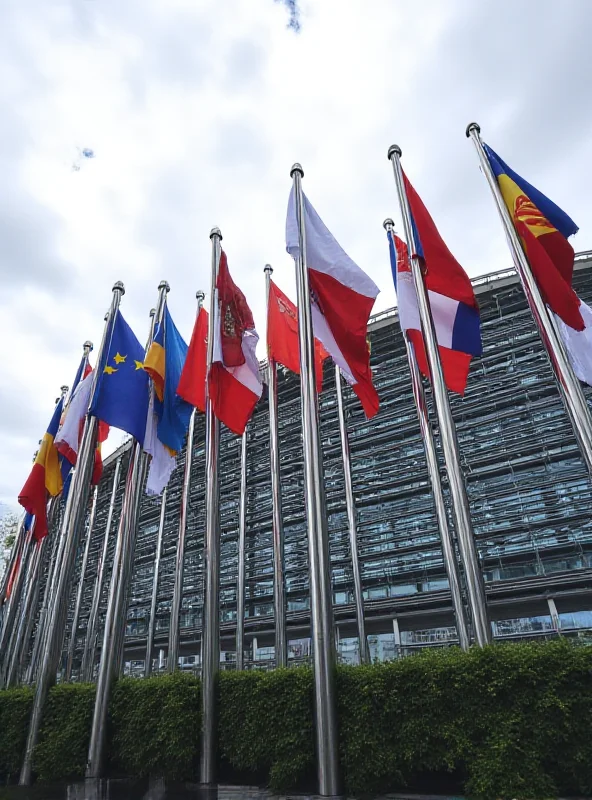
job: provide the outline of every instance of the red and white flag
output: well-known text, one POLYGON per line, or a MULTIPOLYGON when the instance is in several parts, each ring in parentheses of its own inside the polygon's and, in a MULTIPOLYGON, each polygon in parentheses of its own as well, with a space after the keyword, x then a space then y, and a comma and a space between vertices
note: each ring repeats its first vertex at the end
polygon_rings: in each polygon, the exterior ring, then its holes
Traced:
MULTIPOLYGON (((300 374, 300 363, 298 329, 298 311, 294 303, 276 286, 274 282, 270 280, 270 286, 268 306, 267 331, 268 358, 283 365, 296 374, 300 374)), ((319 340, 315 338, 315 367, 317 391, 322 391, 323 369, 323 361, 329 355, 319 340)))
MULTIPOLYGON (((304 194, 304 222, 314 335, 325 347, 358 397, 368 418, 374 417, 379 408, 379 399, 372 380, 367 332, 368 321, 379 289, 369 276, 359 268, 345 252, 326 227, 304 194)), ((299 253, 299 241, 294 188, 289 199, 286 226, 286 250, 297 260, 299 253)))
POLYGON ((208 388, 214 415, 235 433, 241 436, 262 393, 262 384, 259 372, 259 364, 255 352, 259 337, 255 328, 252 313, 243 294, 233 282, 228 269, 226 254, 222 250, 214 302, 214 335, 212 363, 208 378, 208 388))

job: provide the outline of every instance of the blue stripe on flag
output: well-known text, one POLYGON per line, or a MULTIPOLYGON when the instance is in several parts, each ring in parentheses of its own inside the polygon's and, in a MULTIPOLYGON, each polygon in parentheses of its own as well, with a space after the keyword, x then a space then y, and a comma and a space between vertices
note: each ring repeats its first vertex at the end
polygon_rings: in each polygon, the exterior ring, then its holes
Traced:
POLYGON ((473 356, 481 355, 482 351, 482 346, 480 328, 480 316, 478 310, 464 303, 459 302, 455 318, 452 336, 452 349, 469 354, 473 356))

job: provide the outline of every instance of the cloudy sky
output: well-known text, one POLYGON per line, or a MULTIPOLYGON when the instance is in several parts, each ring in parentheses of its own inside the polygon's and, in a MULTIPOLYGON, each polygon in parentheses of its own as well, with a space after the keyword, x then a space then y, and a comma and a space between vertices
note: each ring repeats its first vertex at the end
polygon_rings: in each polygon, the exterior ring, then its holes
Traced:
POLYGON ((301 0, 298 4, 268 0, 4 0, 0 33, 0 234, 2 373, 0 384, 0 501, 14 503, 62 383, 71 383, 85 338, 99 342, 113 282, 121 278, 127 288, 121 310, 142 340, 148 332, 148 315, 162 277, 170 282, 169 307, 181 331, 189 338, 195 310, 194 291, 209 284, 210 227, 221 227, 231 270, 250 301, 262 338, 264 334, 264 263, 271 262, 277 282, 293 296, 293 264, 284 249, 284 222, 292 162, 304 164, 304 190, 340 243, 381 288, 376 311, 395 304, 382 221, 387 216, 397 217, 393 178, 385 153, 392 142, 402 145, 404 166, 457 257, 472 276, 508 266, 508 254, 486 186, 464 133, 467 122, 477 119, 485 137, 512 166, 563 206, 582 227, 574 243, 577 250, 592 249, 591 132, 592 0, 301 0), (80 156, 85 147, 95 151, 92 161, 80 156))

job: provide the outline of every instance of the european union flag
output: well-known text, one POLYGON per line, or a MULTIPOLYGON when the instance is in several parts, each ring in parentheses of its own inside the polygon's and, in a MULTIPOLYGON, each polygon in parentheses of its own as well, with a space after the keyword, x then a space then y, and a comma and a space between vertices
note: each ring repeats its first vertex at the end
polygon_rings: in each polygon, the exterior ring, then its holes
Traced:
POLYGON ((179 452, 183 446, 193 408, 177 394, 177 389, 187 354, 188 347, 174 324, 167 307, 165 306, 162 322, 158 327, 153 343, 146 357, 145 368, 153 379, 155 391, 155 410, 158 421, 157 435, 160 442, 174 452, 179 452))
POLYGON ((149 398, 149 380, 143 366, 144 356, 144 349, 119 311, 113 326, 110 345, 107 354, 102 359, 100 367, 101 372, 89 413, 112 426, 128 432, 140 442, 144 440, 149 398))

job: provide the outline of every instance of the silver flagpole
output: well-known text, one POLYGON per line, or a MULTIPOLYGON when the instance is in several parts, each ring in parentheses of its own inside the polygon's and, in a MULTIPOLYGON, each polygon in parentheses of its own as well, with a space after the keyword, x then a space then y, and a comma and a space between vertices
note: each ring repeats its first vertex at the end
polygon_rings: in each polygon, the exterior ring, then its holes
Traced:
POLYGON ((592 475, 592 422, 589 409, 579 381, 572 368, 562 339, 557 330, 555 321, 543 299, 520 240, 502 196, 497 180, 492 171, 480 137, 480 126, 476 123, 469 123, 465 134, 474 142, 481 168, 489 186, 504 229, 512 257, 532 314, 551 363, 566 408, 588 470, 592 475))
POLYGON ((167 496, 167 487, 165 487, 161 497, 161 506, 155 556, 150 612, 148 624, 147 643, 145 661, 145 666, 144 677, 150 677, 152 670, 152 655, 154 640, 157 603, 159 580, 159 574, 166 512, 167 496))
POLYGON ((359 645, 360 663, 370 663, 370 653, 365 628, 363 593, 357 541, 357 515, 354 498, 351 471, 350 451, 343 399, 340 368, 335 364, 335 381, 342 455, 350 548, 354 588, 354 598, 359 645))
MULTIPOLYGON (((55 588, 58 573, 61 569, 61 558, 63 551, 63 539, 65 532, 62 518, 62 523, 56 532, 46 584, 31 658, 27 672, 26 682, 33 682, 39 666, 39 659, 43 651, 47 629, 48 610, 55 588)), ((83 364, 87 366, 90 353, 93 349, 93 343, 88 340, 83 343, 83 364)), ((66 410, 72 398, 72 391, 65 405, 66 410)), ((109 311, 105 316, 104 321, 108 321, 109 311)), ((84 367, 80 374, 82 380, 84 367)), ((77 387, 72 386, 73 390, 77 387)))
MULTIPOLYGON (((118 528, 100 658, 97 686, 85 775, 87 779, 101 778, 107 723, 107 714, 112 682, 118 675, 122 654, 125 631, 128 594, 134 556, 141 497, 146 471, 146 456, 143 452, 143 442, 133 441, 121 513, 118 528)), ((150 331, 146 347, 146 353, 152 342, 156 322, 161 321, 169 285, 165 280, 159 284, 159 293, 156 318, 151 314, 150 331)))
MULTIPOLYGON (((270 358, 268 353, 267 373, 268 381, 270 456, 272 499, 273 553, 274 585, 275 653, 276 667, 286 667, 288 659, 287 653, 286 610, 284 564, 284 534, 282 512, 282 499, 279 452, 278 419, 277 364, 270 358)), ((269 299, 272 269, 268 263, 264 268, 266 283, 266 293, 267 309, 269 309, 269 299)))
POLYGON ((236 670, 244 670, 244 629, 245 595, 246 525, 247 481, 247 430, 242 434, 241 447, 241 468, 240 491, 239 519, 238 554, 237 581, 237 610, 236 633, 236 670))
MULTIPOLYGON (((420 428, 438 523, 445 567, 451 593, 451 597, 460 647, 466 651, 470 645, 470 635, 463 598, 458 561, 451 532, 448 523, 433 432, 429 417, 421 374, 418 367, 413 348, 405 332, 403 333, 408 363, 411 375, 411 382, 420 428)), ((389 235, 394 237, 394 224, 392 219, 386 219, 383 224, 389 235)))
POLYGON ((290 172, 293 182, 299 237, 299 255, 296 261, 296 277, 299 314, 298 319, 300 356, 306 505, 308 528, 309 570, 315 694, 315 727, 318 769, 319 793, 324 796, 338 796, 341 790, 339 763, 337 722, 335 704, 335 667, 336 657, 333 630, 331 579, 324 495, 324 481, 319 426, 314 360, 314 343, 307 258, 304 204, 301 182, 303 171, 300 164, 294 164, 290 172))
MULTIPOLYGON (((11 550, 10 558, 3 576, 0 591, 0 606, 2 606, 2 615, 4 612, 4 608, 8 586, 10 579, 11 573, 18 558, 22 556, 22 552, 26 533, 24 525, 26 512, 22 517, 14 544, 11 550)), ((0 616, 0 628, 2 619, 0 616)))
POLYGON ((97 641, 97 633, 99 610, 109 544, 109 540, 113 517, 115 503, 118 489, 122 463, 121 455, 116 462, 112 488, 105 529, 101 554, 97 567, 97 573, 94 586, 92 602, 87 625, 87 631, 81 669, 82 679, 87 682, 92 682, 97 641))
MULTIPOLYGON (((180 513, 173 593, 172 599, 169 632, 169 640, 167 662, 168 673, 174 672, 178 667, 180 636, 180 614, 182 602, 185 545, 187 525, 188 508, 193 457, 193 445, 196 409, 193 409, 188 429, 180 513)), ((198 316, 206 296, 201 290, 195 294, 198 301, 198 316)))
POLYGON ((212 258, 207 353, 206 388, 206 525, 204 555, 204 603, 202 629, 202 743, 200 762, 200 781, 204 784, 212 784, 215 780, 216 752, 216 684, 220 658, 219 620, 220 546, 218 511, 219 499, 218 463, 220 430, 218 418, 214 415, 207 382, 213 359, 215 321, 218 316, 216 287, 220 260, 222 235, 218 228, 213 228, 210 234, 212 245, 212 258))
POLYGON ((88 529, 82 561, 79 581, 77 591, 69 645, 68 650, 65 674, 65 681, 71 681, 73 661, 75 655, 78 624, 83 594, 85 577, 96 515, 98 495, 98 485, 95 485, 93 492, 91 508, 88 525, 88 529))
POLYGON ((10 659, 6 666, 6 670, 3 679, 3 685, 12 686, 18 683, 20 671, 25 655, 26 646, 29 640, 34 620, 34 612, 38 597, 40 571, 48 541, 51 536, 51 529, 56 508, 59 501, 56 496, 49 499, 47 512, 49 533, 41 541, 32 543, 33 551, 29 567, 24 597, 17 627, 14 629, 9 648, 10 659))
POLYGON ((405 190, 402 171, 400 163, 401 149, 395 145, 389 148, 388 157, 392 164, 409 252, 411 268, 416 292, 428 364, 432 378, 432 387, 450 490, 459 548, 464 568, 468 600, 476 643, 481 647, 491 642, 491 628, 488 617, 484 584, 475 543, 466 488, 461 470, 458 444, 447 389, 445 385, 431 310, 418 256, 407 196, 405 190))
MULTIPOLYGON (((50 599, 47 621, 47 629, 33 704, 25 753, 19 781, 20 785, 29 785, 32 777, 32 759, 37 742, 43 710, 49 689, 54 680, 63 642, 69 590, 81 525, 86 511, 97 441, 98 421, 95 416, 86 416, 75 469, 73 474, 63 519, 57 560, 60 566, 56 573, 55 589, 50 599)), ((125 288, 120 281, 113 286, 113 297, 97 360, 100 365, 104 346, 112 331, 112 324, 125 288)), ((99 370, 95 368, 90 396, 92 403, 99 376, 99 370)))

